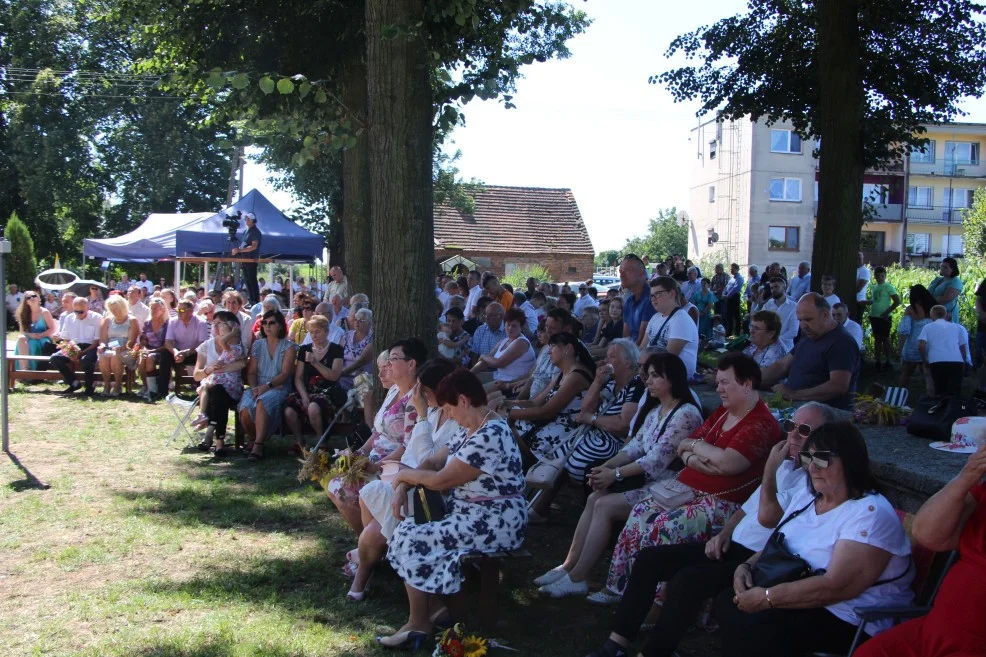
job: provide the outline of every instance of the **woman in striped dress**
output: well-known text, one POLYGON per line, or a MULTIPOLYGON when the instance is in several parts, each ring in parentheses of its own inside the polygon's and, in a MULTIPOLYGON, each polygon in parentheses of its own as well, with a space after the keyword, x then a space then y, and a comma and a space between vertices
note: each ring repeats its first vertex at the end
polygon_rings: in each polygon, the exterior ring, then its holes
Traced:
POLYGON ((577 484, 585 482, 587 468, 613 457, 622 448, 641 398, 646 391, 645 385, 637 375, 640 352, 633 340, 621 338, 611 342, 607 348, 605 359, 596 370, 596 377, 584 397, 580 413, 575 417, 575 421, 587 427, 576 448, 566 463, 566 470, 572 481, 577 484))

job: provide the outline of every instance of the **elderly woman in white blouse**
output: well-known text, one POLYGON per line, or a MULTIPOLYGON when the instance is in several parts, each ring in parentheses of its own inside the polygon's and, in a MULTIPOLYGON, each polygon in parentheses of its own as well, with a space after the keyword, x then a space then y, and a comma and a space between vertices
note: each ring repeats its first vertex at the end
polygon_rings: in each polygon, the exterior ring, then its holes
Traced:
POLYGON ((417 419, 406 449, 399 462, 386 467, 380 480, 369 482, 360 490, 359 503, 364 528, 359 537, 358 548, 347 553, 346 574, 354 574, 353 583, 347 595, 347 600, 360 601, 365 597, 367 583, 375 567, 386 555, 388 542, 400 520, 394 516, 392 506, 394 493, 391 475, 386 468, 398 470, 405 467, 441 469, 446 459, 433 459, 448 443, 450 439, 460 427, 437 402, 435 392, 441 380, 455 369, 455 364, 444 359, 435 359, 425 363, 418 373, 418 383, 412 400, 417 413, 417 419))

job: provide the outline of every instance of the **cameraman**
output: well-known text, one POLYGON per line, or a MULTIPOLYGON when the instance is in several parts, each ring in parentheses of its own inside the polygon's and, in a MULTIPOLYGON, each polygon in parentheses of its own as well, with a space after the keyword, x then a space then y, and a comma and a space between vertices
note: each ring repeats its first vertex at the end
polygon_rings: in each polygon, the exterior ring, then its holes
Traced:
POLYGON ((259 257, 262 234, 256 225, 256 216, 252 213, 246 213, 244 217, 247 227, 242 242, 245 246, 235 247, 230 251, 234 255, 241 255, 253 261, 241 263, 242 278, 251 304, 260 302, 257 274, 257 261, 259 257))

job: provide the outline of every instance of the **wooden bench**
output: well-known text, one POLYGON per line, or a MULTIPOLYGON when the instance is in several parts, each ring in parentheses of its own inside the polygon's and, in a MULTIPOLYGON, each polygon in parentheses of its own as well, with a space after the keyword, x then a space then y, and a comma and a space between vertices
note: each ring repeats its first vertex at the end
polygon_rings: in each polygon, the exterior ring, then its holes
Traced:
MULTIPOLYGON (((59 381, 63 378, 57 369, 43 369, 39 370, 27 369, 19 369, 19 361, 43 364, 45 368, 49 366, 50 356, 26 355, 15 355, 8 351, 7 366, 7 371, 9 390, 13 391, 18 380, 24 381, 28 380, 37 381, 59 381)), ((128 394, 132 394, 136 386, 136 371, 125 369, 124 391, 128 394)), ((176 388, 186 384, 194 389, 196 384, 192 376, 185 371, 176 382, 176 388)), ((85 375, 81 368, 76 370, 77 377, 81 380, 85 375)), ((99 382, 101 378, 97 367, 95 374, 95 382, 99 382)))
POLYGON ((479 590, 479 620, 481 625, 489 631, 496 626, 498 615, 498 606, 497 601, 500 584, 500 573, 507 561, 532 557, 526 548, 501 552, 466 554, 460 560, 466 580, 466 584, 457 596, 454 606, 458 609, 453 611, 453 618, 465 617, 466 588, 470 586, 479 590))

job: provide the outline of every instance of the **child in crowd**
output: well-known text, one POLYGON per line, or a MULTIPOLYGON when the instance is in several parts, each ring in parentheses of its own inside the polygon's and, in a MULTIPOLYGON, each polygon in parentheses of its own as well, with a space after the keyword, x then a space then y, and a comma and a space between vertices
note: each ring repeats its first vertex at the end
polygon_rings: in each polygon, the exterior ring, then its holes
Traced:
POLYGON ((842 301, 834 292, 836 284, 836 278, 831 275, 823 275, 821 281, 822 295, 831 307, 842 301))
POLYGON ((726 330, 723 324, 723 320, 721 315, 714 315, 712 318, 712 335, 707 347, 711 349, 715 349, 724 348, 726 339, 726 330))
POLYGON ((463 330, 464 316, 461 309, 451 306, 445 314, 445 322, 441 324, 437 337, 439 355, 459 364, 464 364, 464 356, 468 358, 469 334, 463 330))

